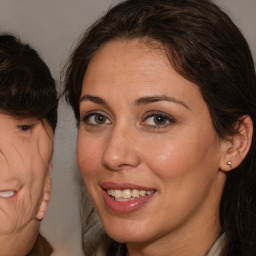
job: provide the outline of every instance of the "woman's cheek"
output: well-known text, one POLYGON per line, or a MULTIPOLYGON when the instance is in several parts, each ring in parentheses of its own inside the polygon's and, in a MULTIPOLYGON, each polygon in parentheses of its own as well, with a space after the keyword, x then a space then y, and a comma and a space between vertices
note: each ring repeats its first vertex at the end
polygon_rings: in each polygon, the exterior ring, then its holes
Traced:
POLYGON ((95 174, 99 171, 100 155, 100 148, 95 145, 95 143, 91 143, 89 140, 85 140, 85 139, 78 136, 77 149, 77 161, 79 169, 82 175, 87 177, 87 178, 95 176, 95 174))
POLYGON ((176 176, 182 174, 185 170, 184 166, 188 163, 187 154, 186 149, 182 148, 180 143, 176 143, 172 140, 166 139, 166 143, 164 139, 159 145, 157 144, 153 147, 148 147, 144 146, 144 157, 143 157, 146 162, 148 167, 156 174, 161 177, 171 177, 176 176))

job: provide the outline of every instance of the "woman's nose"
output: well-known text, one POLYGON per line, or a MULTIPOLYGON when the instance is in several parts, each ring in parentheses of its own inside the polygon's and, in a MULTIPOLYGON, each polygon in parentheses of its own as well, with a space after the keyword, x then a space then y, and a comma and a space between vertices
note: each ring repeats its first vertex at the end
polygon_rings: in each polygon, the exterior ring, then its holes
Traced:
POLYGON ((102 164, 109 169, 114 171, 118 171, 124 168, 133 168, 139 165, 140 161, 140 153, 137 146, 136 141, 135 135, 130 132, 126 130, 118 129, 114 129, 109 138, 104 149, 102 157, 102 164))

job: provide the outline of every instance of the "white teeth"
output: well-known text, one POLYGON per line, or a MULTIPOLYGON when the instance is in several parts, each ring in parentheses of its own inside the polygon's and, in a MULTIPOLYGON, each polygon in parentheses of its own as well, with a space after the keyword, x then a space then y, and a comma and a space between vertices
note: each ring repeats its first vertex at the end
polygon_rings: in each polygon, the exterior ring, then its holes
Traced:
POLYGON ((116 198, 118 198, 118 199, 122 197, 122 191, 120 190, 116 190, 114 191, 113 189, 112 194, 114 192, 116 198))
POLYGON ((122 190, 108 189, 107 191, 109 195, 115 198, 115 200, 120 201, 125 201, 134 200, 134 199, 139 197, 151 195, 154 191, 153 190, 149 191, 133 189, 133 190, 128 189, 122 190))
POLYGON ((142 196, 145 196, 146 195, 146 191, 142 190, 141 189, 139 193, 141 197, 142 196))
POLYGON ((127 190, 123 190, 122 193, 122 198, 127 199, 129 199, 131 196, 131 190, 129 189, 125 189, 127 190))
POLYGON ((14 191, 0 191, 0 197, 5 198, 9 198, 15 195, 16 192, 14 191))
POLYGON ((131 193, 131 196, 134 198, 138 198, 140 195, 140 191, 135 189, 133 189, 131 193))

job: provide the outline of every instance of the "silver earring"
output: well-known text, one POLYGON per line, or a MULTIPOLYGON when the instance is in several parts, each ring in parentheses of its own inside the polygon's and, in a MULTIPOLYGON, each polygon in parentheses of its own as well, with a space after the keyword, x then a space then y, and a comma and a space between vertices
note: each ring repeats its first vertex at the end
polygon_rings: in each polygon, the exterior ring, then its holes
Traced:
POLYGON ((227 164, 231 169, 232 166, 232 162, 230 161, 228 161, 227 164))

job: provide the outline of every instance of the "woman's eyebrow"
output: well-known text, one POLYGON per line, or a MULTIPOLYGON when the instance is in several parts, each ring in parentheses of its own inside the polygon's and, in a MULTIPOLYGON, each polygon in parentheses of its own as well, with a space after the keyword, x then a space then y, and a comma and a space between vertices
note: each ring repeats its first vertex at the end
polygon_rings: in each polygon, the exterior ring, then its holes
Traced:
POLYGON ((79 104, 84 101, 90 101, 96 104, 100 105, 107 106, 107 104, 105 100, 97 96, 94 96, 87 94, 85 95, 84 95, 80 98, 79 103, 79 104))
MULTIPOLYGON (((135 105, 139 106, 140 105, 144 105, 153 103, 161 101, 165 101, 175 103, 180 105, 186 108, 186 109, 190 110, 190 109, 183 101, 179 100, 174 97, 169 97, 165 95, 162 95, 158 96, 148 96, 139 98, 135 100, 135 105)), ((107 102, 103 99, 97 96, 86 94, 81 97, 79 101, 79 104, 84 101, 90 101, 96 104, 106 106, 108 105, 107 102)))
POLYGON ((161 95, 159 96, 148 96, 139 98, 135 100, 135 105, 144 105, 153 103, 161 101, 165 101, 175 103, 181 105, 187 109, 190 110, 190 109, 183 101, 179 100, 174 97, 169 97, 165 95, 161 95))

